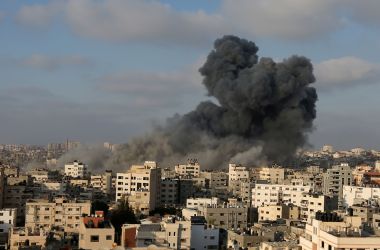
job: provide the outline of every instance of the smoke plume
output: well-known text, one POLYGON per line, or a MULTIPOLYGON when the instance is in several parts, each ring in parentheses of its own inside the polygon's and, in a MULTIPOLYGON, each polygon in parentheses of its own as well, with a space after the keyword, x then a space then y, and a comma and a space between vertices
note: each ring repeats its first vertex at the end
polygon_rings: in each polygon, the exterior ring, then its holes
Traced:
POLYGON ((292 56, 280 62, 276 62, 269 58, 259 58, 257 54, 258 48, 255 43, 233 36, 225 36, 215 41, 214 48, 210 53, 205 63, 199 71, 203 78, 203 84, 206 88, 209 96, 214 97, 216 102, 206 101, 199 104, 195 110, 183 115, 176 115, 166 121, 165 125, 156 127, 149 133, 144 136, 135 138, 128 143, 120 147, 110 160, 112 165, 123 165, 127 166, 149 160, 155 160, 166 167, 189 158, 198 158, 203 167, 216 168, 224 167, 232 160, 238 163, 250 164, 267 163, 281 163, 292 157, 298 148, 304 146, 307 142, 307 133, 312 130, 312 123, 316 116, 315 104, 317 100, 317 95, 315 89, 309 85, 315 81, 312 64, 309 59, 301 56, 292 56))

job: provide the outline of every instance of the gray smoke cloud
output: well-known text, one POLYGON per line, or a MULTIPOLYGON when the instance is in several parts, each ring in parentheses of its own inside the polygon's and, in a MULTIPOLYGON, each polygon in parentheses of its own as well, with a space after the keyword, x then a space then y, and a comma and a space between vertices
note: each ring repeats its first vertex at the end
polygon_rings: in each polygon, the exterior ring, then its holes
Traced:
POLYGON ((312 65, 309 59, 301 56, 292 56, 280 62, 276 62, 270 58, 259 58, 257 54, 258 48, 254 43, 235 36, 225 36, 215 41, 214 48, 210 53, 205 63, 199 71, 203 77, 203 84, 208 91, 208 95, 215 98, 215 102, 207 101, 200 103, 195 110, 183 115, 176 115, 166 121, 165 125, 156 127, 148 134, 133 139, 128 143, 120 147, 109 160, 109 165, 116 166, 127 166, 149 160, 154 160, 166 167, 184 161, 189 158, 197 158, 202 165, 207 168, 217 168, 226 167, 230 161, 252 165, 264 163, 282 163, 292 158, 297 149, 307 144, 307 134, 312 130, 316 112, 315 104, 317 100, 316 90, 309 85, 315 82, 312 65))

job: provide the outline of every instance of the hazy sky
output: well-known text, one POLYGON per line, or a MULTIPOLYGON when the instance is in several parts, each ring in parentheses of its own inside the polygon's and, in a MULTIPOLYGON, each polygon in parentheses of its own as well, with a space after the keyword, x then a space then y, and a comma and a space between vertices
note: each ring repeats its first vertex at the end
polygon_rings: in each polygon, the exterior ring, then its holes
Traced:
POLYGON ((308 56, 314 64, 319 97, 315 132, 311 136, 311 142, 316 148, 325 143, 341 148, 363 147, 380 149, 380 14, 380 1, 376 0, 210 0, 172 1, 136 0, 100 0, 34 1, 0 0, 0 143, 44 144, 63 141, 68 138, 90 143, 106 141, 121 143, 148 130, 152 123, 161 121, 177 112, 184 113, 195 107, 199 101, 207 98, 197 70, 201 66, 215 39, 225 34, 234 34, 256 42, 260 56, 268 56, 280 60, 294 54, 308 56))

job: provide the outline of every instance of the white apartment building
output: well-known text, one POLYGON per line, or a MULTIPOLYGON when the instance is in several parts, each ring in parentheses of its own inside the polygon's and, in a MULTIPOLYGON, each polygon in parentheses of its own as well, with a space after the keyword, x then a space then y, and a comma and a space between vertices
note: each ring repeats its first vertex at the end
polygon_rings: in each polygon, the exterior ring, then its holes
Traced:
POLYGON ((87 173, 87 165, 83 163, 76 161, 74 161, 74 162, 66 164, 65 165, 65 175, 74 178, 82 178, 86 177, 87 173))
POLYGON ((200 166, 197 160, 195 159, 191 159, 189 160, 188 160, 187 164, 179 164, 175 166, 175 173, 181 176, 186 176, 199 177, 200 173, 200 166))
POLYGON ((44 200, 45 199, 35 200, 31 200, 27 201, 26 205, 26 209, 25 223, 26 227, 33 228, 42 228, 47 231, 54 227, 58 227, 62 231, 69 233, 78 233, 81 217, 85 214, 89 215, 91 210, 91 201, 79 201, 69 200, 65 198, 57 197, 54 201, 44 200))
POLYGON ((146 213, 150 211, 155 209, 160 203, 160 199, 161 173, 161 169, 156 166, 156 162, 151 161, 147 161, 142 165, 132 165, 130 169, 125 173, 117 173, 116 180, 116 201, 123 200, 124 196, 133 198, 132 197, 139 193, 146 197, 143 199, 146 204, 141 204, 140 208, 141 212, 146 213))
POLYGON ((234 181, 249 180, 250 176, 250 172, 246 167, 234 164, 229 164, 229 170, 228 174, 229 180, 228 178, 229 184, 234 181))
POLYGON ((345 217, 343 222, 323 221, 320 219, 313 219, 311 223, 306 225, 304 237, 301 235, 299 244, 302 250, 330 250, 353 249, 360 250, 358 249, 375 250, 379 249, 380 243, 380 237, 372 235, 360 229, 361 223, 360 217, 345 217))
POLYGON ((284 168, 275 166, 277 167, 262 167, 259 172, 259 179, 262 180, 267 180, 269 183, 274 184, 283 184, 285 177, 285 172, 284 168))
POLYGON ((163 247, 170 249, 183 250, 192 249, 196 250, 213 249, 219 249, 219 229, 206 227, 207 223, 204 217, 200 216, 191 217, 191 221, 175 221, 170 218, 165 221, 160 223, 138 224, 124 224, 122 230, 122 247, 129 249, 133 246, 140 248, 147 247, 153 244, 159 249, 163 247))
POLYGON ((220 201, 219 198, 215 197, 211 197, 213 198, 191 198, 187 199, 186 204, 186 208, 194 209, 198 209, 205 207, 211 207, 215 206, 220 205, 220 201))
POLYGON ((301 202, 303 198, 302 194, 306 192, 310 192, 312 188, 311 186, 302 186, 288 185, 266 184, 257 184, 252 190, 252 206, 257 207, 265 205, 290 204, 290 203, 297 206, 301 206, 301 202))
POLYGON ((360 204, 369 200, 371 201, 371 200, 379 202, 380 194, 380 188, 378 187, 371 187, 349 186, 345 186, 347 185, 343 186, 343 197, 342 204, 344 207, 348 207, 352 206, 356 204, 360 204))
POLYGON ((6 208, 0 210, 0 233, 8 233, 10 229, 16 225, 17 215, 17 209, 15 208, 6 208))

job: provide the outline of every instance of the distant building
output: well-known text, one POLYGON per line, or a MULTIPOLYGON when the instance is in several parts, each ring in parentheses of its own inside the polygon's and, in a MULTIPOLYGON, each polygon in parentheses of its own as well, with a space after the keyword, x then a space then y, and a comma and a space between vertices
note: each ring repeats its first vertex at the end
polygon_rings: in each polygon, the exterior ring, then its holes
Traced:
POLYGON ((87 174, 87 165, 86 165, 83 163, 76 161, 74 161, 74 162, 66 164, 65 165, 65 171, 64 171, 66 176, 69 176, 73 178, 84 178, 87 174))
POLYGON ((197 160, 195 159, 189 159, 187 163, 188 164, 179 164, 175 166, 175 173, 179 175, 180 176, 184 176, 199 177, 200 173, 200 166, 197 160))

